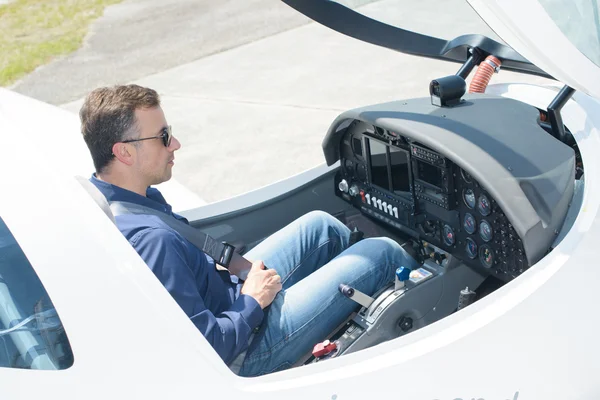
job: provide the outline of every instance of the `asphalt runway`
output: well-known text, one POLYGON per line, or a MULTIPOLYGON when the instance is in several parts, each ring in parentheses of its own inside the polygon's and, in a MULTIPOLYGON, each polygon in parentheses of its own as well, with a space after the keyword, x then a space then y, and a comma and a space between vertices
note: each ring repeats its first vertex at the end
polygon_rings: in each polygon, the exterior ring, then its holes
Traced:
MULTIPOLYGON (((331 122, 344 110, 375 103, 427 95, 430 80, 455 73, 460 65, 406 55, 355 40, 310 21, 279 1, 255 0, 243 2, 227 1, 131 0, 107 9, 106 15, 94 25, 84 47, 72 55, 40 69, 16 86, 15 90, 77 112, 86 93, 96 86, 133 82, 159 90, 167 118, 183 146, 176 154, 174 179, 191 193, 207 202, 213 202, 243 193, 301 172, 324 162, 321 142, 331 122)), ((382 0, 359 6, 360 12, 394 25, 447 39, 467 33, 480 33, 498 39, 464 0, 435 0, 382 0)), ((501 71, 491 82, 517 81, 522 82, 547 83, 545 79, 501 71)))

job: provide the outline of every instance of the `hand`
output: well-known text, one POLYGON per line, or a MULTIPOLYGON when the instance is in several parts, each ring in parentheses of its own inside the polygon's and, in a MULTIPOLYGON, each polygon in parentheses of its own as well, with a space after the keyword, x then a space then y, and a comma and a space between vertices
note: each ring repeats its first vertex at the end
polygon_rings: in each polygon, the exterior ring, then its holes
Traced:
POLYGON ((259 304, 262 309, 271 304, 276 295, 282 288, 281 279, 275 270, 270 269, 265 271, 263 261, 254 261, 246 279, 246 280, 241 290, 241 294, 245 294, 254 298, 259 304))

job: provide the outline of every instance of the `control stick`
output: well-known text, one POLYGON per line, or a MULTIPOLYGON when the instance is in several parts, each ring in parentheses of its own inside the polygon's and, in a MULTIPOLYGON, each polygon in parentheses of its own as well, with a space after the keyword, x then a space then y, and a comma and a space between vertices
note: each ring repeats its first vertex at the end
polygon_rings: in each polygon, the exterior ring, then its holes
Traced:
POLYGON ((367 308, 373 303, 374 299, 371 297, 355 289, 348 285, 344 284, 339 284, 339 291, 346 297, 353 300, 362 306, 367 308))
POLYGON ((469 290, 468 285, 466 288, 460 291, 459 300, 458 304, 457 311, 462 309, 471 304, 475 301, 476 293, 473 291, 469 290))

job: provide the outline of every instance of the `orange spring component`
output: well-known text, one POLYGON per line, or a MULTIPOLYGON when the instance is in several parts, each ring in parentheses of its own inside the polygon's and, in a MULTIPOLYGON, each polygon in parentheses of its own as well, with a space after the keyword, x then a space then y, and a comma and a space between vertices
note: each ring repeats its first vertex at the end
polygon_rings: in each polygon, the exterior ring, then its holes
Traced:
POLYGON ((484 93, 491 78, 494 73, 501 65, 501 61, 497 58, 489 54, 484 61, 480 63, 474 76, 470 84, 469 89, 469 93, 484 93))

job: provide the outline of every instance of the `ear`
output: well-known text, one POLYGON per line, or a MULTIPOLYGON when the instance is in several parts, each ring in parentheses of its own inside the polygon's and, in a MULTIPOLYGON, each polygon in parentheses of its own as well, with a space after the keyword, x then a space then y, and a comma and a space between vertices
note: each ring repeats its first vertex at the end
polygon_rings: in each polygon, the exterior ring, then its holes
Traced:
POLYGON ((135 146, 133 146, 118 142, 114 144, 112 148, 112 152, 117 159, 121 162, 129 166, 131 166, 134 162, 134 155, 132 152, 136 151, 131 149, 135 146))

